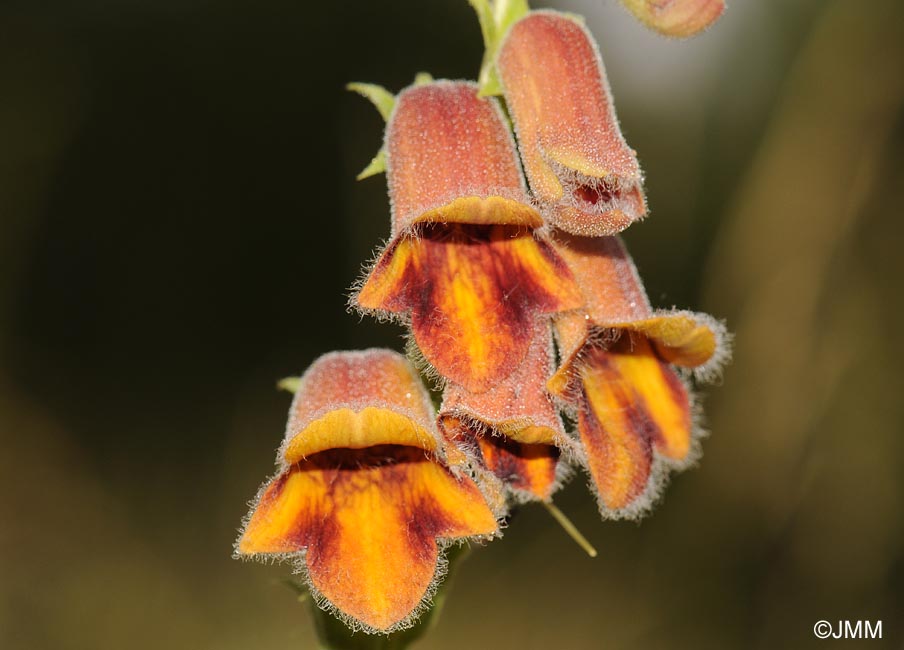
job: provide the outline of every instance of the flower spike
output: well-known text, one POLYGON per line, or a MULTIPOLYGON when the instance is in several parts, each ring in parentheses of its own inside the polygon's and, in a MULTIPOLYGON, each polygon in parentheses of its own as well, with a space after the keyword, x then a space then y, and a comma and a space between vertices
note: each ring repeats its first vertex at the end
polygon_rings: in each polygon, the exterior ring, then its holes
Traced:
POLYGON ((582 300, 569 271, 542 234, 535 231, 543 221, 528 201, 512 138, 495 100, 478 98, 475 84, 443 81, 412 87, 401 93, 387 128, 388 178, 392 208, 392 237, 351 302, 361 311, 410 319, 413 338, 428 362, 445 378, 473 392, 483 392, 518 368, 529 347, 533 320, 538 316, 578 308, 582 300))
POLYGON ((666 467, 686 464, 691 457, 693 433, 693 401, 687 385, 671 366, 695 369, 701 379, 713 375, 727 354, 723 327, 709 316, 684 312, 653 312, 631 259, 617 237, 591 239, 562 235, 558 247, 561 256, 566 259, 585 295, 585 309, 557 317, 555 327, 562 358, 561 366, 548 382, 549 391, 575 409, 587 466, 596 487, 602 512, 610 516, 634 516, 647 509, 659 486, 657 478, 666 467))
POLYGON ((399 354, 385 350, 324 354, 302 377, 292 408, 285 441, 279 452, 279 473, 262 488, 235 549, 238 556, 265 556, 296 559, 319 600, 359 628, 383 632, 407 626, 417 616, 441 572, 441 540, 493 536, 498 530, 496 519, 476 484, 467 477, 454 475, 442 460, 442 444, 435 428, 429 397, 409 363, 399 354))
POLYGON ((593 38, 583 25, 567 15, 549 11, 533 12, 513 25, 501 45, 497 60, 497 68, 518 137, 522 157, 532 193, 554 225, 573 234, 588 236, 610 235, 619 232, 647 214, 641 172, 634 151, 628 147, 620 131, 602 61, 593 38))

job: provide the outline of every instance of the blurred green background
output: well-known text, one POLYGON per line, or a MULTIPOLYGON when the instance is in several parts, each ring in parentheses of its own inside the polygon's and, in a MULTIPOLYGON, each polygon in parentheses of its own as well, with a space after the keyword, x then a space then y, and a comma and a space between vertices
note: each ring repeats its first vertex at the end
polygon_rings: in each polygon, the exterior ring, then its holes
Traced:
MULTIPOLYGON (((14 649, 315 648, 310 616, 279 581, 289 570, 230 560, 236 529, 259 483, 271 473, 290 398, 274 390, 275 379, 300 372, 323 351, 381 345, 401 348, 401 328, 361 320, 345 311, 346 291, 389 228, 384 179, 353 180, 379 146, 382 125, 378 113, 342 88, 350 80, 373 81, 398 90, 420 69, 451 79, 476 75, 482 51, 478 26, 465 0, 332 3, 159 0, 4 1, 0 6, 0 647, 14 649)), ((736 335, 735 359, 720 385, 704 390, 709 436, 700 466, 675 477, 658 509, 640 524, 601 522, 581 475, 556 499, 601 551, 596 560, 587 559, 540 508, 524 508, 500 541, 478 550, 459 568, 443 617, 419 648, 816 648, 812 627, 818 619, 883 620, 884 639, 868 647, 904 647, 904 390, 902 349, 904 268, 904 5, 896 0, 734 0, 716 28, 687 43, 662 39, 638 26, 613 0, 564 0, 556 7, 584 14, 601 45, 625 133, 645 168, 651 217, 625 234, 655 305, 702 309, 725 319, 736 335)))

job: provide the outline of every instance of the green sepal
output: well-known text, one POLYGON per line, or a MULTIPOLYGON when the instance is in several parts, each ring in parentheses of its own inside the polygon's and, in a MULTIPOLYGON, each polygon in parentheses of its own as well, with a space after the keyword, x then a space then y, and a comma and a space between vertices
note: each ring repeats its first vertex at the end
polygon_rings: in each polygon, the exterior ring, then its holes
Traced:
MULTIPOLYGON (((395 105, 396 96, 383 87, 376 84, 353 82, 346 85, 347 90, 354 92, 368 99, 376 108, 384 120, 388 121, 395 105)), ((385 151, 382 147, 369 164, 356 176, 356 180, 361 180, 385 172, 386 168, 385 161, 385 151)))
POLYGON ((396 97, 383 87, 375 84, 353 82, 346 85, 346 89, 362 96, 369 100, 376 108, 385 121, 388 121, 395 104, 396 97))
POLYGON ((369 164, 356 176, 356 180, 362 180, 386 171, 386 156, 385 149, 381 148, 369 164))
POLYGON ((429 72, 421 71, 415 75, 414 82, 415 86, 425 85, 433 82, 434 78, 429 72))
POLYGON ((301 384, 301 377, 295 376, 289 376, 291 377, 286 377, 279 380, 276 385, 277 389, 293 393, 293 394, 297 392, 301 384))

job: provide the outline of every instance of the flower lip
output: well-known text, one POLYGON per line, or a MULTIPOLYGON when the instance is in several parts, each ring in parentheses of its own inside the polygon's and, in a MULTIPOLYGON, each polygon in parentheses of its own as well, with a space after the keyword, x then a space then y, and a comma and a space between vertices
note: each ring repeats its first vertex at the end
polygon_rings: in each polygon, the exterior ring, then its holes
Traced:
POLYGON ((314 454, 336 448, 361 449, 377 445, 395 444, 414 447, 441 455, 441 448, 433 417, 433 409, 429 395, 410 363, 401 355, 390 350, 371 349, 363 351, 329 353, 318 358, 303 375, 291 407, 285 437, 279 453, 280 465, 287 466, 314 454))
POLYGON ((410 321, 413 337, 424 357, 441 376, 474 392, 485 392, 517 368, 529 348, 537 316, 579 308, 581 296, 568 269, 543 234, 522 227, 498 225, 426 224, 389 243, 351 303, 359 309, 379 315, 393 314, 410 321))
POLYGON ((667 361, 663 360, 645 335, 624 331, 605 346, 588 345, 577 368, 574 390, 567 398, 577 412, 577 428, 585 454, 584 461, 595 486, 601 511, 605 517, 635 517, 648 510, 668 468, 683 467, 693 459, 695 432, 692 401, 688 387, 667 361))
POLYGON ((646 337, 663 360, 674 365, 689 368, 706 368, 711 360, 721 361, 720 340, 723 335, 721 326, 706 315, 683 311, 658 311, 643 319, 620 323, 616 322, 599 324, 588 320, 587 315, 563 315, 558 318, 556 330, 563 354, 563 358, 556 371, 547 382, 547 389, 554 395, 563 398, 572 390, 576 367, 580 364, 586 347, 598 342, 603 347, 619 338, 624 333, 635 333, 646 337))
POLYGON ((387 173, 392 214, 392 234, 396 236, 403 233, 414 224, 428 222, 523 225, 535 228, 543 224, 542 217, 529 201, 514 141, 497 101, 491 98, 479 98, 477 85, 471 82, 442 80, 408 87, 400 93, 386 128, 385 142, 387 173))
POLYGON ((436 207, 426 209, 419 215, 408 220, 409 226, 432 223, 443 224, 506 225, 538 228, 543 225, 543 219, 535 208, 519 200, 498 195, 487 196, 460 196, 449 200, 436 207))
POLYGON ((238 556, 263 556, 294 560, 303 572, 320 607, 330 609, 354 627, 373 632, 388 632, 409 626, 425 606, 443 572, 441 554, 447 540, 491 537, 499 531, 496 519, 475 483, 466 477, 457 477, 447 468, 412 446, 378 445, 364 449, 330 449, 287 467, 263 487, 236 546, 238 556))
POLYGON ((292 464, 318 453, 336 449, 362 449, 382 445, 393 445, 408 446, 434 453, 438 451, 438 443, 435 436, 407 416, 385 408, 366 407, 360 411, 344 408, 334 410, 313 421, 303 430, 287 441, 282 452, 285 462, 292 464))
POLYGON ((497 56, 497 68, 518 137, 525 169, 533 195, 554 225, 569 232, 591 236, 611 235, 646 215, 641 173, 634 151, 628 147, 620 131, 602 61, 593 38, 583 26, 567 15, 551 11, 535 11, 520 20, 509 29, 497 56))
MULTIPOLYGON (((545 426, 525 426, 521 422, 507 433, 464 412, 451 411, 440 417, 440 426, 452 445, 462 450, 465 456, 477 465, 477 471, 484 469, 493 479, 484 478, 484 488, 498 492, 498 498, 504 499, 504 494, 511 494, 518 502, 548 500, 559 486, 561 481, 560 447, 566 438, 559 425, 558 430, 545 426)), ((460 464, 468 462, 463 459, 460 464)))
POLYGON ((570 268, 584 296, 584 309, 556 316, 555 327, 562 360, 547 384, 547 390, 562 399, 570 388, 570 383, 575 375, 573 370, 587 345, 596 342, 606 343, 617 339, 621 332, 633 332, 646 336, 651 342, 657 354, 671 364, 695 369, 702 375, 710 374, 723 360, 725 335, 723 326, 708 315, 676 310, 653 310, 630 256, 618 237, 586 238, 559 232, 556 236, 556 250, 570 268))

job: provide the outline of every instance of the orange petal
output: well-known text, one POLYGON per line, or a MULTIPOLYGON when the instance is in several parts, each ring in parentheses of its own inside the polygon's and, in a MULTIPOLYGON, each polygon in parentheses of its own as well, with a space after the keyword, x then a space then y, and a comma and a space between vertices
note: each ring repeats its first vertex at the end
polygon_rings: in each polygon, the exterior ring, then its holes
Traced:
POLYGON ((467 456, 467 460, 461 459, 460 464, 470 463, 475 468, 490 502, 502 504, 495 509, 501 512, 507 494, 513 495, 518 501, 533 500, 549 500, 558 485, 557 469, 560 453, 556 445, 539 443, 525 443, 502 434, 478 421, 446 414, 441 420, 443 431, 449 442, 467 456), (493 476, 489 480, 481 471, 487 471, 493 476))
POLYGON ((561 418, 545 390, 545 382, 553 366, 553 351, 549 322, 546 318, 535 320, 532 330, 530 347, 519 367, 505 379, 483 393, 473 393, 452 382, 446 386, 438 418, 441 429, 448 438, 458 443, 465 441, 490 471, 518 496, 543 500, 550 498, 556 485, 556 470, 559 453, 555 446, 567 441, 561 418))
POLYGON ((593 324, 602 326, 644 319, 652 316, 652 310, 641 280, 631 258, 619 237, 606 237, 590 238, 558 233, 555 242, 556 250, 571 270, 582 293, 584 301, 583 310, 593 324))
POLYGON ((724 0, 622 0, 623 4, 642 22, 650 28, 667 36, 680 37, 690 37, 710 26, 721 16, 725 8, 724 0))
POLYGON ((649 338, 658 353, 665 361, 683 367, 693 368, 702 366, 708 362, 717 354, 721 339, 724 335, 721 326, 705 316, 681 311, 673 312, 658 312, 653 317, 623 325, 627 329, 644 334, 649 338))
POLYGON ((520 364, 530 344, 534 320, 541 314, 577 308, 582 301, 568 269, 545 240, 526 229, 505 226, 446 225, 422 226, 420 236, 409 235, 399 238, 386 249, 377 262, 354 301, 364 310, 410 314, 414 339, 427 360, 444 377, 472 392, 483 392, 512 373, 520 364))
POLYGON ((617 338, 618 332, 602 330, 630 330, 646 335, 665 361, 685 367, 699 367, 719 357, 719 348, 724 337, 723 327, 709 316, 682 311, 667 312, 653 311, 631 257, 618 237, 587 238, 558 233, 555 249, 566 262, 582 292, 584 303, 582 310, 556 316, 556 333, 563 361, 549 382, 548 390, 561 397, 567 390, 575 361, 590 337, 597 336, 605 341, 617 338))
POLYGON ((304 374, 292 405, 281 455, 287 464, 291 464, 315 453, 334 448, 348 448, 359 449, 382 444, 410 445, 429 451, 438 450, 438 440, 430 398, 419 377, 405 357, 390 350, 372 349, 364 351, 328 353, 316 360, 304 374))
POLYGON ((653 460, 653 447, 664 456, 677 461, 685 459, 690 451, 691 433, 690 401, 686 388, 667 363, 658 358, 648 340, 644 336, 625 333, 607 349, 590 346, 585 352, 580 369, 582 398, 579 408, 578 430, 586 453, 588 466, 604 507, 611 511, 623 510, 636 503, 648 486, 653 460))
POLYGON ((496 436, 480 435, 477 440, 483 460, 488 469, 518 496, 532 500, 548 500, 552 495, 557 485, 556 469, 560 453, 556 446, 545 444, 525 444, 504 436, 496 436))
POLYGON ((380 446, 362 450, 335 450, 319 453, 290 467, 265 488, 239 542, 239 554, 286 554, 306 550, 304 559, 312 586, 342 613, 377 631, 388 631, 408 621, 418 611, 436 577, 440 551, 436 540, 495 534, 497 521, 474 483, 468 478, 457 478, 418 448, 395 446, 380 446))
POLYGON ((507 103, 515 126, 526 173, 534 196, 547 211, 554 225, 571 233, 594 236, 607 235, 619 232, 646 214, 646 206, 642 186, 642 176, 634 151, 628 147, 620 131, 601 59, 596 45, 588 31, 572 18, 554 11, 533 12, 513 25, 502 43, 497 60, 497 67, 507 103))
POLYGON ((439 81, 432 83, 412 86, 400 93, 387 127, 386 141, 388 182, 393 215, 393 234, 401 233, 414 224, 424 222, 495 224, 515 224, 536 227, 542 225, 542 219, 528 200, 514 142, 497 102, 492 99, 478 98, 475 83, 439 81))
POLYGON ((524 444, 555 444, 565 439, 564 429, 557 411, 545 389, 546 380, 553 368, 553 350, 551 330, 548 319, 537 319, 533 325, 529 349, 519 367, 507 377, 484 392, 474 393, 454 383, 447 384, 437 420, 442 424, 447 417, 466 422, 479 422, 482 427, 524 444))

